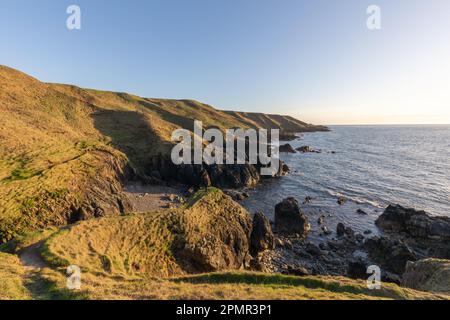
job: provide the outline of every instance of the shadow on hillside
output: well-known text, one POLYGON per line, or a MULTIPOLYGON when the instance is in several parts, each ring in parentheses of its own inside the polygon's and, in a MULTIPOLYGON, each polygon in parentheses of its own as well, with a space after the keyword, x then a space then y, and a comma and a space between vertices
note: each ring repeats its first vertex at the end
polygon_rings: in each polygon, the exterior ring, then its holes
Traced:
POLYGON ((163 120, 174 124, 184 129, 188 130, 193 131, 193 129, 194 119, 192 118, 185 117, 175 114, 164 109, 163 107, 156 104, 148 101, 142 100, 143 101, 139 101, 140 105, 147 109, 151 110, 159 115, 163 120))
POLYGON ((102 134, 110 138, 111 145, 125 154, 135 168, 144 173, 151 167, 152 161, 152 157, 164 152, 164 147, 167 146, 167 142, 162 141, 154 131, 151 126, 148 120, 142 113, 134 111, 129 111, 101 110, 92 115, 95 128, 102 134))

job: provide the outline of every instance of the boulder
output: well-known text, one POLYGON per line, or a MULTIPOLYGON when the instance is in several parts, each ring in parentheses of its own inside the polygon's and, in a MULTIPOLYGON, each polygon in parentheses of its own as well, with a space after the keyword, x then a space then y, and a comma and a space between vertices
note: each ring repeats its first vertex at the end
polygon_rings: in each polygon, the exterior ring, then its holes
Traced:
POLYGON ((450 260, 436 259, 427 259, 414 262, 407 262, 406 269, 402 281, 403 286, 422 291, 429 291, 450 294, 450 260))
POLYGON ((312 148, 309 146, 302 146, 296 149, 296 150, 300 152, 305 153, 312 152, 312 148))
POLYGON ((364 244, 370 258, 378 264, 384 270, 400 275, 405 271, 405 268, 408 261, 416 261, 417 259, 414 253, 406 244, 399 240, 393 240, 386 237, 373 237, 366 240, 364 244))
POLYGON ((310 229, 310 224, 308 223, 308 219, 304 213, 300 210, 298 202, 294 197, 290 197, 285 199, 280 203, 277 204, 275 208, 275 226, 276 230, 280 233, 287 234, 297 234, 301 237, 306 237, 310 229))
POLYGON ((344 236, 346 229, 346 228, 343 223, 338 223, 337 225, 336 232, 339 237, 340 237, 344 236))
POLYGON ((340 205, 344 205, 346 201, 347 201, 345 197, 340 196, 339 198, 338 196, 337 203, 340 205))
POLYGON ((361 259, 354 259, 350 261, 349 260, 347 271, 347 276, 354 279, 366 279, 370 276, 367 273, 367 263, 361 259))
POLYGON ((296 153, 295 149, 288 143, 287 144, 281 145, 279 147, 279 152, 290 153, 296 153))
POLYGON ((402 232, 414 238, 431 239, 443 241, 447 241, 450 240, 450 218, 446 217, 433 217, 429 215, 424 211, 418 211, 414 209, 406 208, 399 205, 390 205, 376 221, 377 226, 386 231, 398 233, 402 232))
POLYGON ((253 216, 252 230, 250 238, 250 253, 254 256, 263 251, 268 250, 273 250, 275 247, 275 238, 273 234, 271 226, 269 221, 263 213, 258 212, 253 216))

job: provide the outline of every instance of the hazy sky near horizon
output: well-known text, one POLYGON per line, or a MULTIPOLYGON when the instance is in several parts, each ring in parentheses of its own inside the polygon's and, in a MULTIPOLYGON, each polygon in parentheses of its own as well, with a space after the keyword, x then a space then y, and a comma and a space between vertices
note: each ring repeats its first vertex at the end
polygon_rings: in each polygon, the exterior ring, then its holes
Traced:
POLYGON ((317 0, 138 0, 123 1, 91 0, 0 0, 0 63, 21 70, 43 81, 69 83, 92 88, 128 92, 147 97, 176 98, 190 98, 211 104, 218 108, 259 112, 290 114, 308 122, 324 124, 377 124, 450 123, 450 0, 345 0, 339 1, 317 0), (381 30, 371 31, 366 28, 366 9, 371 3, 381 7, 381 30), (67 30, 66 25, 66 9, 71 3, 81 7, 81 30, 67 30))

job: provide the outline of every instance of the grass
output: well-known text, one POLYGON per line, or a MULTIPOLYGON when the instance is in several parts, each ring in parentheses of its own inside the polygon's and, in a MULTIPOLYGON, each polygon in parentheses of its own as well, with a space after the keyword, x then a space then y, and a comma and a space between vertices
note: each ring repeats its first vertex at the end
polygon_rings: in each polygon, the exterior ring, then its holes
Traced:
MULTIPOLYGON (((193 100, 148 99, 128 94, 84 89, 68 85, 46 84, 10 68, 0 66, 0 141, 0 245, 0 299, 299 299, 368 299, 439 298, 443 297, 388 285, 382 292, 368 292, 360 282, 342 278, 302 278, 241 272, 212 273, 191 276, 192 267, 180 258, 179 252, 185 247, 207 247, 213 251, 224 246, 222 242, 236 230, 248 232, 249 217, 246 211, 217 189, 199 191, 183 208, 152 213, 121 215, 116 201, 122 197, 121 190, 122 180, 129 170, 145 175, 155 157, 168 157, 172 144, 171 133, 176 128, 192 129, 193 119, 202 120, 205 127, 228 128, 281 128, 286 130, 307 131, 310 127, 293 118, 270 115, 224 112, 193 100), (38 269, 23 266, 17 254, 37 243, 43 243, 40 254, 48 264, 48 268, 38 269), (93 204, 103 206, 105 217, 81 222, 68 226, 72 221, 71 214, 93 204), (65 268, 72 263, 82 268, 82 291, 68 291, 65 287, 65 268)), ((230 269, 238 269, 238 265, 230 265, 230 269)))
MULTIPOLYGON (((168 158, 172 147, 171 134, 174 129, 182 127, 192 129, 194 119, 203 121, 205 127, 216 127, 223 130, 238 127, 242 128, 267 126, 262 114, 259 119, 216 110, 211 106, 192 100, 177 100, 144 98, 129 94, 78 88, 74 86, 44 83, 15 70, 0 65, 0 111, 2 118, 0 131, 0 243, 8 241, 25 232, 52 226, 66 225, 70 218, 71 212, 83 204, 92 202, 91 195, 101 200, 107 197, 111 185, 120 185, 119 177, 131 166, 139 175, 147 175, 154 157, 161 155, 168 158), (61 204, 56 206, 46 194, 67 189, 67 194, 61 204), (30 210, 30 198, 39 201, 35 210, 30 210), (34 221, 28 217, 30 211, 32 216, 40 215, 34 221)), ((108 214, 118 213, 119 207, 108 214)), ((285 125, 292 122, 285 117, 285 125)))

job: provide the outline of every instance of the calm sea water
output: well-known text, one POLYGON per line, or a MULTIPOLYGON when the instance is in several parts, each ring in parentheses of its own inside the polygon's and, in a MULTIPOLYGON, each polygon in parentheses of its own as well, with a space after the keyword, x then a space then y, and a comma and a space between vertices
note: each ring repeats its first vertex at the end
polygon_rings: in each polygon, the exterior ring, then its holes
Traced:
POLYGON ((303 206, 313 225, 313 238, 320 236, 320 229, 316 222, 318 217, 324 213, 329 228, 333 230, 338 222, 343 222, 360 232, 369 229, 376 233, 378 232, 373 222, 389 203, 393 203, 424 210, 434 215, 450 215, 450 125, 440 126, 333 126, 330 133, 305 133, 301 140, 288 142, 295 147, 306 145, 322 150, 321 154, 313 153, 282 154, 282 158, 289 166, 293 172, 288 176, 263 184, 253 191, 251 197, 242 203, 252 212, 258 210, 264 212, 269 218, 273 219, 275 204, 289 196, 296 197, 301 203, 307 195, 313 197, 312 203, 303 206), (349 200, 344 206, 337 205, 337 196, 343 196, 349 200), (358 208, 365 210, 369 215, 362 215, 355 213, 358 208))

